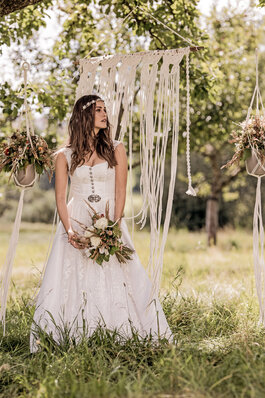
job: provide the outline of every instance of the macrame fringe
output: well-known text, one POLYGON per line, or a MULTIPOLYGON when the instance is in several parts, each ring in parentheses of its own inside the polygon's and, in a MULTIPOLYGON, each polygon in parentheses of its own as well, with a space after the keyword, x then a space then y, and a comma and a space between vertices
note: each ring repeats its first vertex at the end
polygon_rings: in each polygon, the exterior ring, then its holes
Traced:
POLYGON ((124 218, 133 220, 137 217, 141 217, 138 222, 143 229, 149 213, 151 234, 150 239, 150 251, 148 268, 152 281, 152 292, 150 301, 158 295, 163 264, 163 257, 171 216, 177 167, 177 163, 179 128, 179 91, 180 63, 186 54, 187 98, 187 170, 189 183, 188 194, 197 195, 191 184, 190 149, 190 138, 189 57, 190 47, 175 50, 153 51, 122 55, 106 56, 80 60, 80 69, 81 73, 76 95, 76 100, 85 94, 97 93, 104 99, 107 109, 110 122, 113 127, 113 138, 123 141, 126 133, 128 135, 129 175, 132 215, 124 218), (137 215, 133 214, 132 174, 133 155, 132 151, 133 141, 133 112, 139 112, 140 160, 141 171, 140 188, 142 199, 141 209, 137 215), (167 193, 164 188, 166 154, 168 150, 169 131, 172 139, 171 146, 171 164, 168 172, 170 180, 167 193), (163 198, 166 198, 166 211, 163 228, 162 220, 163 198))

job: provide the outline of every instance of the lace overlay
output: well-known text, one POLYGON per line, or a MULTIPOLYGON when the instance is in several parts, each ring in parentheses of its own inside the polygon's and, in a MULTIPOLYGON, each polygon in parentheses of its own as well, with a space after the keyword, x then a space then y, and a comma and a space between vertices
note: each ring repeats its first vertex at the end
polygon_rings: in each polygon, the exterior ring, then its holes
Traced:
MULTIPOLYGON (((171 333, 158 299, 154 305, 148 301, 151 290, 151 283, 144 268, 141 264, 136 252, 133 253, 132 259, 125 264, 120 264, 115 256, 111 256, 110 261, 101 266, 86 257, 82 250, 76 249, 68 243, 64 227, 60 221, 58 226, 38 297, 34 317, 34 321, 44 330, 53 334, 54 339, 59 343, 61 338, 59 330, 54 324, 71 328, 71 334, 77 338, 81 335, 85 323, 87 335, 91 335, 99 323, 110 329, 115 328, 127 336, 131 335, 131 324, 135 327, 143 337, 151 332, 155 339, 159 334, 170 338, 171 333)), ((79 230, 79 226, 74 220, 80 221, 88 225, 92 224, 85 201, 92 191, 89 169, 92 169, 95 192, 100 195, 101 201, 92 203, 96 211, 104 214, 106 202, 109 201, 110 209, 110 217, 114 219, 115 193, 115 168, 109 168, 107 162, 102 162, 91 167, 86 165, 77 168, 70 177, 72 194, 68 206, 68 210, 73 228, 79 230)), ((133 247, 126 223, 121 221, 122 239, 128 246, 133 247)), ((31 353, 37 350, 36 342, 37 334, 32 324, 30 340, 31 353)), ((71 148, 64 148, 57 152, 64 153, 70 171, 71 159, 71 148)), ((119 145, 120 141, 114 141, 115 148, 119 145)))

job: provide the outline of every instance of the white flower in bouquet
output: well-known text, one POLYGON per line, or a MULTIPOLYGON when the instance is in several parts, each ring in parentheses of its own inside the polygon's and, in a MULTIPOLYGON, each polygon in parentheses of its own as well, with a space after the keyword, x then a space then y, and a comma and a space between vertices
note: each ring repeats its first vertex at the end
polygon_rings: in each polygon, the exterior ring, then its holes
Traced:
POLYGON ((99 250, 100 254, 104 254, 108 255, 109 253, 107 249, 103 247, 100 247, 99 250))
POLYGON ((100 218, 95 222, 94 227, 100 229, 105 230, 105 229, 108 225, 108 221, 106 217, 102 217, 100 218))
POLYGON ((89 250, 88 248, 84 250, 85 255, 88 257, 92 254, 91 253, 90 248, 89 250))
POLYGON ((100 237, 94 236, 92 236, 90 240, 93 247, 98 247, 100 245, 101 241, 100 237))
POLYGON ((90 230, 86 230, 84 234, 85 237, 88 238, 92 237, 94 233, 95 232, 93 232, 90 230))

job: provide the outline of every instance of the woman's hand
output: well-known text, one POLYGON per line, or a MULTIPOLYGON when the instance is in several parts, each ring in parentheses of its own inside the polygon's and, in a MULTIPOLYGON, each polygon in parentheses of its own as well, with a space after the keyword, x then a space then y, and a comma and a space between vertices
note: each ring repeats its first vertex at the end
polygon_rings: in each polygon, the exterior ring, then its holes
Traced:
POLYGON ((82 249, 85 247, 81 244, 77 244, 79 243, 75 242, 74 237, 75 239, 76 235, 72 229, 71 228, 67 231, 68 237, 68 243, 70 243, 74 248, 78 249, 82 249))

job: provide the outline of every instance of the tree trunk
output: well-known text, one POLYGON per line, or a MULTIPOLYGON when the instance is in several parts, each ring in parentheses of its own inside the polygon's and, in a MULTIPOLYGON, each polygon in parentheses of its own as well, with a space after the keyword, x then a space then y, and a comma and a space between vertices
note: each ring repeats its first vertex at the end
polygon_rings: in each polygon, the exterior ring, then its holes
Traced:
POLYGON ((216 245, 217 243, 218 218, 219 206, 218 199, 215 197, 211 197, 207 200, 206 211, 206 229, 208 241, 208 246, 211 246, 212 244, 216 245))
POLYGON ((42 2, 46 1, 44 0, 0 0, 0 17, 2 17, 9 14, 13 12, 24 8, 28 6, 36 4, 42 2))
POLYGON ((205 148, 206 152, 205 154, 208 158, 210 162, 212 175, 210 180, 211 188, 211 196, 208 198, 206 206, 206 230, 207 234, 208 246, 215 245, 217 244, 218 218, 219 208, 219 198, 222 191, 222 187, 223 179, 222 172, 220 168, 220 155, 218 150, 211 144, 207 144, 205 148))
POLYGON ((212 244, 216 245, 217 243, 218 220, 219 208, 219 200, 221 196, 223 189, 231 183, 240 173, 245 172, 245 165, 241 167, 234 168, 230 174, 224 173, 221 169, 221 165, 224 163, 221 158, 220 151, 211 144, 207 144, 205 147, 205 151, 204 155, 208 158, 211 168, 210 167, 211 173, 210 179, 211 191, 211 196, 208 198, 206 206, 206 230, 207 234, 208 246, 212 244))

